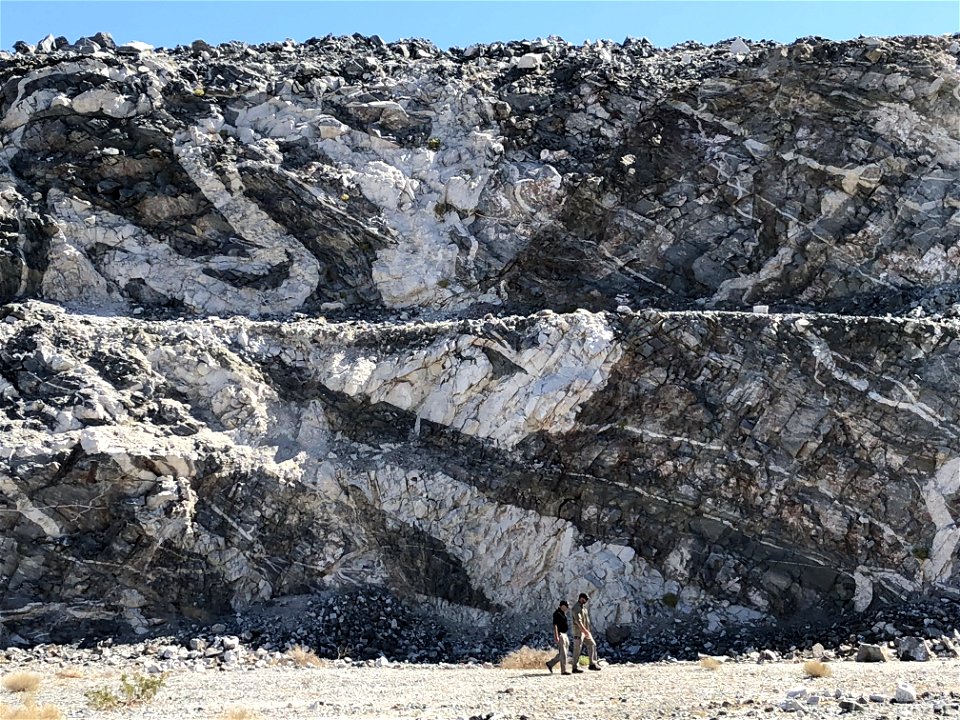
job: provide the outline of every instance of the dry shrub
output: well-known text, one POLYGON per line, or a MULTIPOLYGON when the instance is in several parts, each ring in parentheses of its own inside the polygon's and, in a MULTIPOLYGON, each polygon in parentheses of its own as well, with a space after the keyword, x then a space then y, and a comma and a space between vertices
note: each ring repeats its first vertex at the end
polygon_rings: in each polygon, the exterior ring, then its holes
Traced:
POLYGON ((500 662, 500 667, 506 669, 541 669, 547 661, 551 660, 556 654, 556 650, 536 649, 526 646, 522 646, 521 648, 505 656, 500 662))
POLYGON ((300 645, 296 645, 287 651, 287 655, 297 667, 319 667, 323 665, 323 661, 310 649, 300 645))
POLYGON ((79 679, 85 677, 84 671, 80 668, 75 666, 65 666, 56 673, 58 677, 68 679, 79 679))
POLYGON ((35 692, 41 683, 41 675, 31 672, 25 672, 21 671, 8 674, 3 677, 2 684, 5 690, 12 693, 29 692, 35 692))
POLYGON ((832 669, 825 663, 820 660, 815 659, 806 661, 803 666, 803 672, 810 677, 830 677, 832 674, 832 669))
POLYGON ((705 669, 713 671, 718 669, 723 663, 715 657, 705 656, 699 660, 699 665, 705 669))
POLYGON ((118 693, 107 688, 101 688, 85 692, 89 704, 93 709, 103 710, 112 710, 139 705, 153 700, 163 685, 166 679, 166 674, 147 676, 136 674, 129 676, 122 672, 120 680, 121 685, 118 693))
POLYGON ((258 720, 262 717, 255 711, 244 708, 231 708, 226 710, 220 715, 219 720, 258 720))
POLYGON ((0 705, 0 720, 62 720, 63 716, 62 712, 55 706, 51 705, 42 705, 38 706, 32 696, 27 696, 24 700, 22 705, 18 707, 4 705, 0 705))

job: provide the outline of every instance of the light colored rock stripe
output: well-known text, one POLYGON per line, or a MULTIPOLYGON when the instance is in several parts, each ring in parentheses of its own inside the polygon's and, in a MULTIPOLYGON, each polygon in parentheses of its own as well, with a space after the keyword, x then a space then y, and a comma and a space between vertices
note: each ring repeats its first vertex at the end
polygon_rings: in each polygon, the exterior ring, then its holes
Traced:
POLYGON ((62 530, 57 522, 34 505, 27 496, 22 493, 10 477, 0 474, 0 491, 7 499, 15 504, 15 509, 7 512, 17 512, 35 524, 44 532, 47 537, 54 538, 60 537, 62 530))
POLYGON ((242 182, 235 166, 231 166, 225 171, 233 189, 228 189, 217 175, 204 162, 204 147, 212 143, 212 138, 222 124, 222 118, 212 117, 204 127, 196 127, 178 135, 174 143, 174 152, 181 166, 205 196, 223 215, 240 236, 248 242, 250 257, 241 259, 223 255, 207 258, 206 264, 220 270, 238 269, 248 273, 258 270, 264 274, 275 266, 289 261, 288 278, 277 289, 262 290, 229 288, 228 302, 234 305, 237 313, 249 308, 257 314, 290 312, 299 307, 319 283, 319 263, 298 240, 287 233, 252 201, 242 195, 242 182))
POLYGON ((924 565, 924 575, 927 580, 933 582, 942 582, 950 579, 953 574, 953 568, 957 560, 960 543, 960 523, 950 515, 947 499, 960 492, 960 457, 944 463, 935 475, 921 488, 928 512, 936 528, 936 533, 932 544, 930 558, 924 565))
POLYGON ((506 344, 468 335, 438 340, 429 346, 398 357, 379 358, 338 353, 327 359, 322 374, 324 385, 333 390, 367 397, 373 402, 385 402, 415 413, 418 417, 457 429, 465 434, 493 439, 505 447, 513 447, 534 432, 562 433, 573 427, 577 411, 608 379, 612 368, 622 355, 622 349, 601 315, 580 311, 567 316, 553 315, 543 318, 529 334, 537 338, 532 346, 516 352, 506 344), (498 377, 483 348, 491 348, 518 367, 517 371, 498 377))
POLYGON ((369 500, 388 514, 427 533, 441 541, 448 552, 462 563, 473 585, 510 614, 541 613, 562 598, 575 598, 577 593, 587 591, 596 598, 595 622, 602 625, 639 619, 639 603, 663 596, 664 579, 628 546, 598 542, 583 544, 578 530, 571 523, 508 504, 495 503, 471 485, 454 480, 443 473, 425 473, 389 465, 370 474, 362 488, 369 500))

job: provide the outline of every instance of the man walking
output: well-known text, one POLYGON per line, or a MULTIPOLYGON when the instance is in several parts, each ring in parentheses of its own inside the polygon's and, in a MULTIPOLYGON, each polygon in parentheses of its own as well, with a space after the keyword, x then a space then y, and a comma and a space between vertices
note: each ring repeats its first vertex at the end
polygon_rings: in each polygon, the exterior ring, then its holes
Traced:
POLYGON ((563 599, 553 614, 553 634, 556 647, 558 651, 556 656, 545 664, 552 675, 554 666, 559 662, 561 667, 561 675, 570 675, 570 673, 567 668, 567 656, 569 643, 568 636, 568 624, 566 613, 569 608, 568 603, 563 599))
POLYGON ((592 628, 586 605, 590 599, 586 593, 581 593, 572 612, 574 631, 573 673, 583 672, 578 665, 582 647, 585 646, 589 660, 589 670, 601 671, 598 661, 596 643, 592 635, 592 628))

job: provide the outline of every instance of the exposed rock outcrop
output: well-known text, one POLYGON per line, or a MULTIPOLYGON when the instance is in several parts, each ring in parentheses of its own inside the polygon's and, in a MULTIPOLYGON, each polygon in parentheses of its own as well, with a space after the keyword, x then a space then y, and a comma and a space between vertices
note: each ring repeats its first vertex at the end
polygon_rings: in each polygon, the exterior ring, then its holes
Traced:
POLYGON ((72 46, 51 38, 0 60, 0 541, 0 628, 36 639, 67 617, 76 635, 148 628, 178 618, 209 619, 287 595, 373 583, 424 602, 450 617, 542 616, 559 598, 591 589, 601 627, 695 612, 710 628, 819 610, 863 610, 890 602, 958 594, 960 531, 960 74, 951 37, 655 49, 643 40, 575 47, 553 40, 442 51, 419 40, 389 44, 357 36, 264 46, 114 47, 105 35, 72 46))

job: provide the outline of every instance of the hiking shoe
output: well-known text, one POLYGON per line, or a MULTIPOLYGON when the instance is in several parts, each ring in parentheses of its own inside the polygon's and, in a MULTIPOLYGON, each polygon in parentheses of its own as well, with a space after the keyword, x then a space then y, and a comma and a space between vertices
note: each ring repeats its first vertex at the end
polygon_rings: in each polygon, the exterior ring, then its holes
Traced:
POLYGON ((588 667, 589 670, 598 671, 602 669, 599 665, 594 664, 590 664, 588 667))

